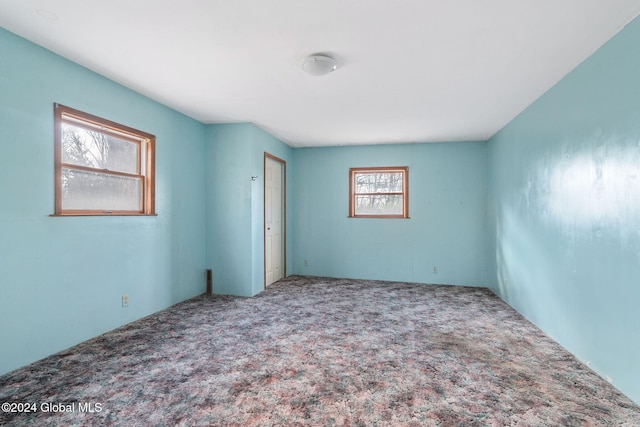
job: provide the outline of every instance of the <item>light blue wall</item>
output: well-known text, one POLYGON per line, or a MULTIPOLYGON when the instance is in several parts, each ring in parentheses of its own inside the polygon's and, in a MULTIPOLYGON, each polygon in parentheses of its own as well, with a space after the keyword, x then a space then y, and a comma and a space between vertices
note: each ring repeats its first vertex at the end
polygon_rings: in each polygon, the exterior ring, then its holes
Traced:
POLYGON ((486 275, 486 219, 484 215, 486 144, 479 142, 362 146, 294 149, 293 183, 295 204, 294 211, 293 271, 297 274, 478 286, 483 286, 486 275), (349 167, 409 166, 409 219, 388 219, 348 218, 349 167), (433 274, 434 265, 439 270, 433 274))
POLYGON ((188 298, 204 292, 205 244, 204 161, 205 126, 131 91, 8 32, 0 28, 0 344, 0 370, 1 374, 188 298), (54 101, 157 135, 157 217, 51 217, 54 208, 53 109, 54 101), (129 294, 129 308, 121 308, 122 294, 129 294))
POLYGON ((252 184, 251 176, 258 173, 246 159, 251 157, 251 124, 239 124, 209 125, 207 129, 207 140, 205 160, 207 164, 206 175, 206 210, 207 214, 206 239, 207 244, 206 259, 207 268, 213 269, 213 293, 252 296, 251 207, 252 184))
MULTIPOLYGON (((264 165, 264 153, 267 152, 286 161, 289 169, 292 162, 292 149, 274 137, 252 124, 246 123, 209 125, 207 131, 206 160, 207 164, 206 185, 207 227, 207 268, 213 269, 213 289, 214 293, 244 296, 252 296, 264 290, 264 215, 263 211, 264 189, 263 171, 264 165)), ((293 196, 290 187, 290 174, 287 174, 287 219, 292 217, 293 196)), ((287 247, 292 248, 291 233, 291 221, 287 221, 287 247)), ((287 266, 291 265, 292 256, 290 249, 287 254, 287 266)))
POLYGON ((491 286, 504 299, 603 376, 640 404, 640 163, 640 21, 636 20, 570 74, 489 141, 489 217, 494 219, 490 238, 492 275, 491 286))

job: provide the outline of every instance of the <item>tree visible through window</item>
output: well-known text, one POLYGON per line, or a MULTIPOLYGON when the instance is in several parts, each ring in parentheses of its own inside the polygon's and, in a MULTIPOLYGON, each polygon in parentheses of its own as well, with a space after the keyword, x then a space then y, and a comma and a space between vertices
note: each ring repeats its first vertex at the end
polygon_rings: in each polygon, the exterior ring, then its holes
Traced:
POLYGON ((154 162, 155 136, 60 105, 55 104, 55 180, 56 184, 55 215, 151 215, 155 213, 154 162))
POLYGON ((369 168, 350 168, 350 196, 349 217, 401 218, 408 218, 408 167, 373 167, 369 168))

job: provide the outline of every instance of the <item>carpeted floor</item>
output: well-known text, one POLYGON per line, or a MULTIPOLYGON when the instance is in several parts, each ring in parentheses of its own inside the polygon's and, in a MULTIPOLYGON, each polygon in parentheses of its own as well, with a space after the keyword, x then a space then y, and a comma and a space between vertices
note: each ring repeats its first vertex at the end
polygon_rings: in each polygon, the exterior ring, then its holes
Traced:
POLYGON ((640 425, 640 408, 577 360, 486 289, 307 277, 295 277, 280 281, 255 298, 198 297, 0 377, 0 402, 35 403, 32 413, 0 413, 0 425, 72 426, 77 425, 168 426, 184 425, 257 426, 287 425, 316 426, 350 425, 355 426, 541 426, 640 425))

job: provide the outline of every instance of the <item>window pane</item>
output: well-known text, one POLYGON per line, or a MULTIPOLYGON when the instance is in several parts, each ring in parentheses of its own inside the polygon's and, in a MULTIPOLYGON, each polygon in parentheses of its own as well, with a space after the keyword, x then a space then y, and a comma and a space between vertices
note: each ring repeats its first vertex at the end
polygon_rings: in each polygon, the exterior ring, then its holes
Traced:
POLYGON ((92 131, 66 123, 62 123, 62 162, 77 165, 133 174, 138 174, 138 144, 95 131, 92 131))
POLYGON ((399 192, 403 192, 403 173, 399 172, 394 172, 390 173, 355 173, 355 193, 378 193, 399 192))
POLYGON ((142 207, 141 179, 116 176, 106 174, 74 170, 64 168, 62 172, 62 201, 63 209, 72 210, 101 210, 108 211, 115 210, 140 211, 142 207))
POLYGON ((403 215, 403 195, 365 195, 361 196, 357 195, 355 199, 355 215, 403 215))

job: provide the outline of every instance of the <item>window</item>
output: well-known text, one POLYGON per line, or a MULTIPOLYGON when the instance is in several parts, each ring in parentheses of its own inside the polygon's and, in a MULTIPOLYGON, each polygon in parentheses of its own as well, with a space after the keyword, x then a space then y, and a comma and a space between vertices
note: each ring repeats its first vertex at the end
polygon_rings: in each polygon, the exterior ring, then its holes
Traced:
POLYGON ((350 168, 350 194, 349 217, 388 218, 409 218, 408 211, 408 167, 373 167, 369 168, 350 168))
POLYGON ((155 215, 155 136, 58 104, 54 104, 55 128, 55 215, 155 215))

